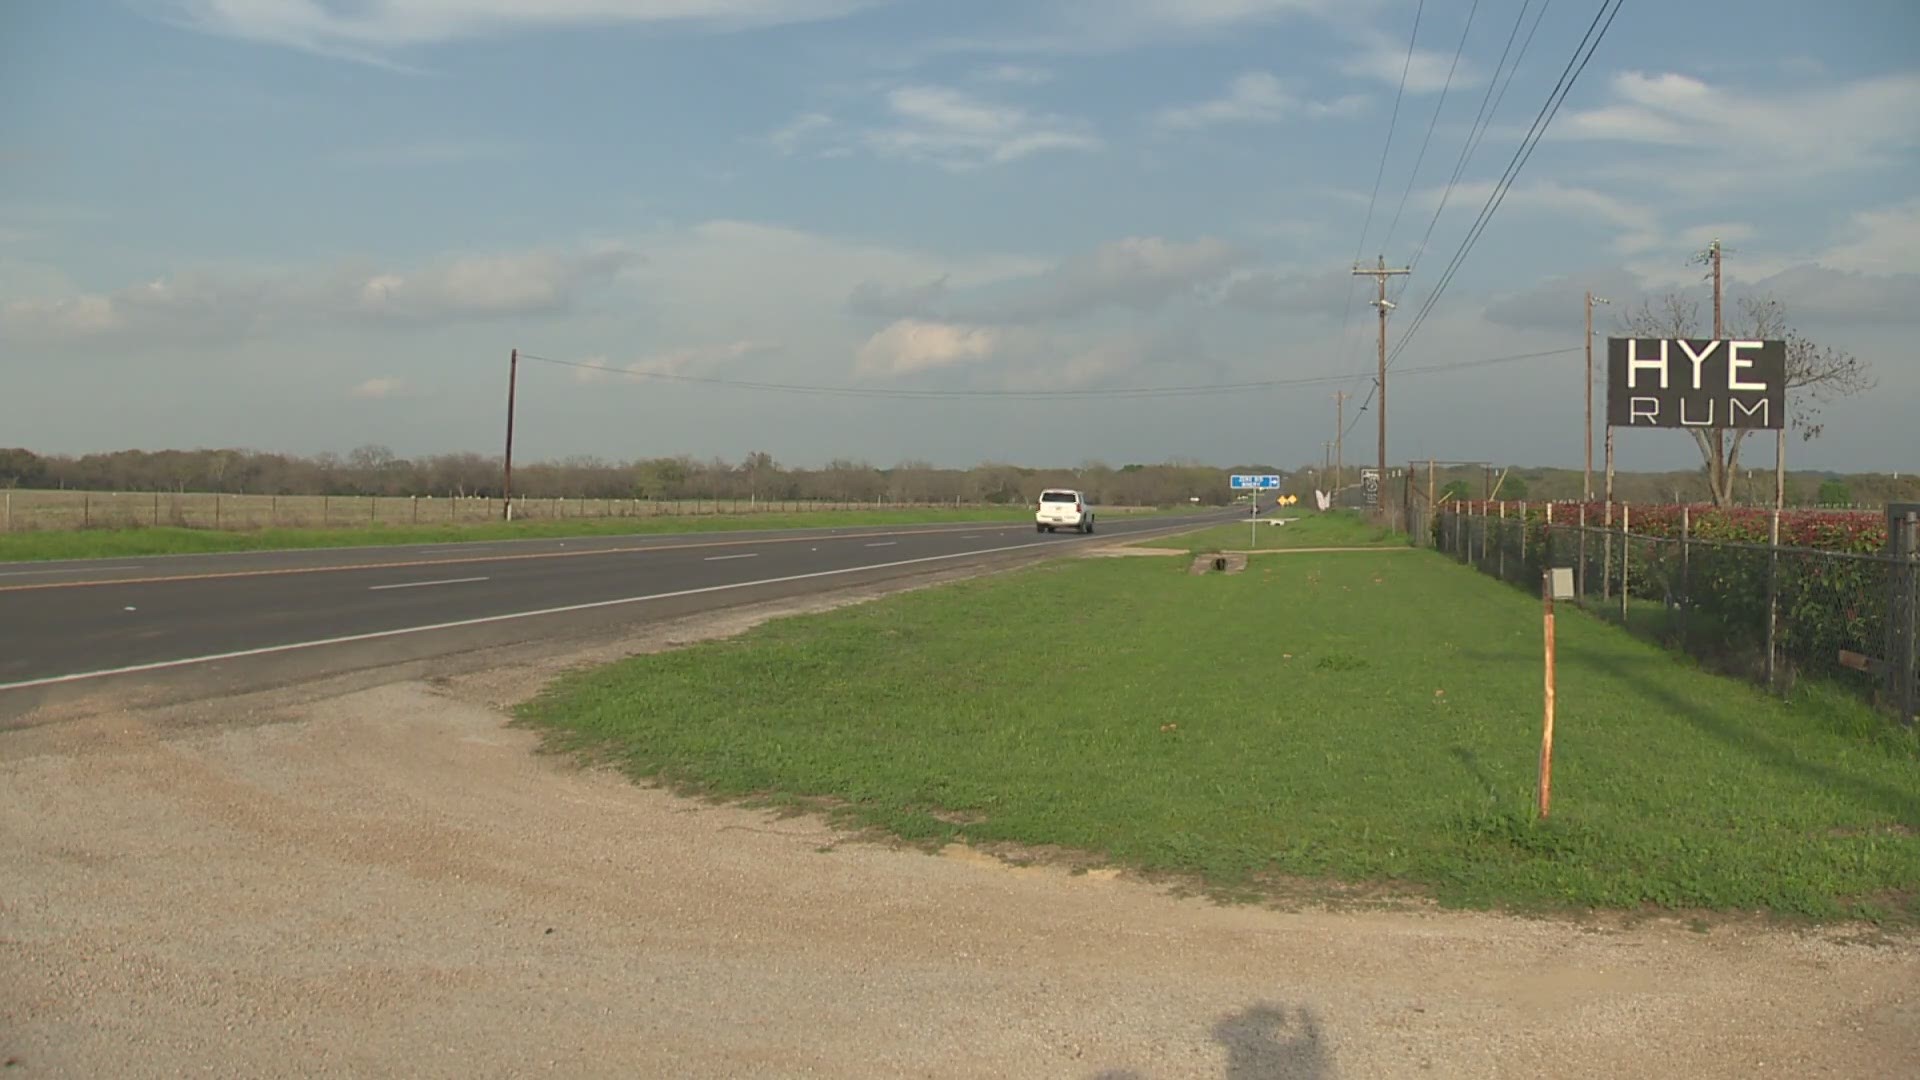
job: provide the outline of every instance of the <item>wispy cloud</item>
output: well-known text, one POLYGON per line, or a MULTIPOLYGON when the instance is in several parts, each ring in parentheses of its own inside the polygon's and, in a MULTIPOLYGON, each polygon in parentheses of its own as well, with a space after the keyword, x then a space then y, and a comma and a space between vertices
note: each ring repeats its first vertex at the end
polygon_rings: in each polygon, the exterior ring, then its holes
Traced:
POLYGON ((1705 191, 1807 178, 1899 163, 1902 155, 1920 147, 1920 74, 1899 74, 1774 94, 1738 91, 1676 73, 1653 74, 1630 71, 1615 75, 1609 86, 1609 103, 1567 115, 1552 131, 1558 138, 1631 143, 1672 149, 1672 155, 1658 159, 1662 165, 1676 165, 1688 158, 1701 162, 1710 151, 1713 164, 1708 168, 1648 167, 1645 160, 1635 163, 1635 181, 1705 191))
POLYGON ((1019 106, 987 101, 948 87, 918 85, 893 88, 885 95, 890 124, 866 132, 862 140, 871 151, 881 156, 931 162, 954 170, 1008 163, 1049 151, 1094 151, 1103 145, 1085 123, 1061 116, 1034 113, 1019 106))
POLYGON ((0 336, 50 341, 140 340, 150 343, 205 342, 240 338, 290 324, 351 321, 392 325, 423 325, 457 320, 558 314, 571 308, 584 294, 608 283, 636 258, 622 247, 584 251, 534 251, 500 255, 462 256, 407 270, 369 270, 342 264, 260 276, 186 270, 105 293, 79 293, 14 300, 0 307, 0 336))
POLYGON ((984 82, 1009 85, 1038 85, 1051 81, 1054 76, 1052 71, 1039 67, 1008 63, 1003 63, 990 66, 976 71, 973 76, 976 80, 984 82))
POLYGON ((830 115, 819 112, 808 112, 800 115, 768 136, 768 143, 781 154, 790 156, 798 151, 802 146, 833 127, 835 122, 830 115))
POLYGON ((1453 54, 1415 48, 1410 56, 1406 40, 1381 33, 1364 34, 1357 51, 1339 64, 1339 70, 1350 76, 1375 80, 1387 86, 1399 87, 1404 73, 1406 91, 1415 94, 1436 93, 1449 85, 1449 72, 1451 68, 1451 86, 1456 89, 1476 85, 1481 77, 1473 63, 1463 58, 1455 65, 1453 54))
POLYGON ((339 152, 334 159, 337 164, 349 167, 426 167, 508 160, 523 156, 527 152, 524 145, 507 141, 482 139, 468 140, 432 139, 417 142, 353 148, 339 152))
POLYGON ((1223 96, 1201 103, 1164 109, 1153 115, 1154 123, 1162 128, 1188 130, 1224 124, 1273 123, 1294 117, 1317 118, 1352 115, 1365 107, 1368 99, 1362 95, 1348 95, 1329 102, 1308 101, 1293 94, 1274 74, 1250 71, 1235 78, 1223 96))
POLYGON ((888 0, 461 0, 382 0, 376 3, 331 4, 312 0, 174 0, 161 9, 165 18, 204 32, 361 61, 382 62, 391 50, 484 36, 542 29, 580 29, 623 24, 668 26, 708 32, 722 32, 834 19, 882 4, 888 0))
POLYGON ((1196 295, 1201 289, 1221 280, 1250 257, 1248 253, 1224 241, 1207 236, 1190 242, 1169 241, 1159 237, 1129 237, 1064 260, 1019 288, 1018 293, 999 300, 977 303, 967 310, 975 320, 1016 323, 1071 318, 1114 307, 1148 311, 1181 297, 1196 295))

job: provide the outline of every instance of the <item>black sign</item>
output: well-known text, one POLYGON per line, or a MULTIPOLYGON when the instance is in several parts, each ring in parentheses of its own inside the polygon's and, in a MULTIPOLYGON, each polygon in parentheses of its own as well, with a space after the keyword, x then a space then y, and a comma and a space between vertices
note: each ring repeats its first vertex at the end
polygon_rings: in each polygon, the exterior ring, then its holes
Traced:
POLYGON ((1365 505, 1370 508, 1378 507, 1379 499, 1379 488, 1380 480, 1378 470, 1374 468, 1362 468, 1361 473, 1365 498, 1365 505))
POLYGON ((1786 425, 1785 372, 1785 343, 1777 340, 1609 338, 1608 347, 1607 423, 1618 428, 1780 429, 1786 425))

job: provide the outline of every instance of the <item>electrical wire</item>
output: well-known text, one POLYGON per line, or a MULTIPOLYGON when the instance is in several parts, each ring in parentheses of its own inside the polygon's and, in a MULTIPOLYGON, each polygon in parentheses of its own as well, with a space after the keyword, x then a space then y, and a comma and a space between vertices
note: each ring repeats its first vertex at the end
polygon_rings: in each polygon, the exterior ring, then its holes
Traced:
MULTIPOLYGON (((1523 0, 1499 60, 1489 81, 1452 173, 1426 229, 1409 262, 1409 270, 1416 269, 1462 175, 1491 125, 1552 1, 1543 1, 1517 55, 1512 53, 1513 46, 1532 0, 1523 0), (1507 69, 1507 57, 1513 54, 1513 66, 1507 69), (1504 82, 1500 78, 1503 68, 1507 72, 1504 82)), ((1411 283, 1410 276, 1397 284, 1396 303, 1411 283)))
MULTIPOLYGON (((642 380, 655 380, 742 390, 820 396, 902 399, 996 400, 1097 400, 1204 396, 1281 388, 1332 385, 1348 381, 1348 375, 1332 374, 1230 383, 1067 390, 984 390, 806 385, 634 370, 584 361, 570 361, 521 352, 519 359, 570 368, 602 372, 642 380)), ((1403 375, 1444 373, 1569 354, 1581 350, 1574 347, 1404 368, 1403 375)))
POLYGON ((1602 0, 1599 10, 1574 52, 1562 74, 1484 205, 1478 217, 1419 310, 1407 332, 1400 339, 1388 359, 1389 368, 1410 343, 1430 314, 1489 223, 1575 84, 1603 40, 1625 0, 1602 0))
POLYGON ((1408 200, 1418 180, 1419 172, 1432 139, 1471 30, 1481 0, 1473 0, 1458 44, 1426 132, 1409 176, 1408 182, 1381 245, 1383 249, 1391 247, 1391 241, 1408 200))
MULTIPOLYGON (((1418 32, 1424 9, 1424 0, 1420 0, 1417 6, 1403 68, 1393 106, 1374 185, 1352 262, 1357 265, 1364 251, 1396 128, 1398 116, 1412 59, 1416 49, 1418 32)), ((1353 292, 1356 281, 1350 280, 1340 336, 1346 336, 1354 309, 1353 292)), ((1351 370, 1358 352, 1360 337, 1355 335, 1344 367, 1351 370)), ((1362 376, 1354 375, 1356 381, 1362 376)))

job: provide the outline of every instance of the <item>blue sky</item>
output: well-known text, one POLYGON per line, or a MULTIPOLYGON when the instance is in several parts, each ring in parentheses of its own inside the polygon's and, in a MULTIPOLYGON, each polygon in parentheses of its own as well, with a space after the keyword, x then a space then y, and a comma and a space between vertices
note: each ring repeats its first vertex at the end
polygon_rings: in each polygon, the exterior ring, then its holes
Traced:
MULTIPOLYGON (((0 444, 69 452, 130 446, 235 445, 308 452, 379 441, 407 454, 496 446, 508 348, 620 370, 792 385, 974 392, 967 398, 790 395, 530 363, 523 369, 520 451, 531 456, 672 454, 939 461, 1315 460, 1332 432, 1335 389, 1366 393, 1373 321, 1348 270, 1356 253, 1414 267, 1390 330, 1407 332, 1599 7, 1570 1, 1363 0, 103 0, 8 5, 0 24, 0 444), (1533 37, 1458 183, 1437 210, 1517 20, 1521 39, 1533 37), (1096 396, 1125 388, 1321 378, 1351 379, 1172 397, 1096 396), (1091 395, 1053 401, 978 395, 1063 389, 1091 395)), ((1582 389, 1578 354, 1429 373, 1418 368, 1579 346, 1582 290, 1610 296, 1599 327, 1642 297, 1701 286, 1689 254, 1722 237, 1733 295, 1773 294, 1803 333, 1869 360, 1879 389, 1828 408, 1823 438, 1793 449, 1795 466, 1920 470, 1920 366, 1910 345, 1920 314, 1920 13, 1907 0, 1807 4, 1777 0, 1656 6, 1630 0, 1480 240, 1394 365, 1390 454, 1577 465, 1582 389)), ((1620 444, 1626 467, 1697 465, 1685 438, 1640 432, 1620 444)), ((1370 453, 1369 416, 1349 434, 1349 458, 1370 453)))

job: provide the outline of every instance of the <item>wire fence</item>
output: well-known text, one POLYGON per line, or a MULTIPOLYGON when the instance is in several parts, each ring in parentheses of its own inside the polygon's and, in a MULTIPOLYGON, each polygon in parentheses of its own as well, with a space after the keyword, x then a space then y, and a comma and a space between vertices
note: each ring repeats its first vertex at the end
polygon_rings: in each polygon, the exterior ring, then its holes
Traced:
POLYGON ((1596 515, 1585 506, 1532 508, 1502 504, 1430 505, 1412 498, 1413 537, 1518 587, 1537 591, 1548 567, 1572 567, 1580 604, 1724 670, 1789 693, 1800 679, 1810 677, 1845 684, 1885 706, 1911 727, 1920 703, 1920 624, 1920 513, 1891 521, 1885 551, 1841 551, 1705 538, 1693 533, 1687 508, 1680 508, 1677 536, 1634 532, 1634 506, 1610 506, 1596 515))
MULTIPOLYGON (((180 492, 105 492, 0 490, 0 532, 159 527, 244 531, 268 528, 322 528, 487 523, 505 520, 505 504, 498 498, 443 496, 315 496, 224 494, 180 492)), ((948 509, 988 509, 984 503, 871 500, 779 500, 747 497, 730 499, 680 499, 514 498, 512 520, 678 517, 873 510, 948 509)))

